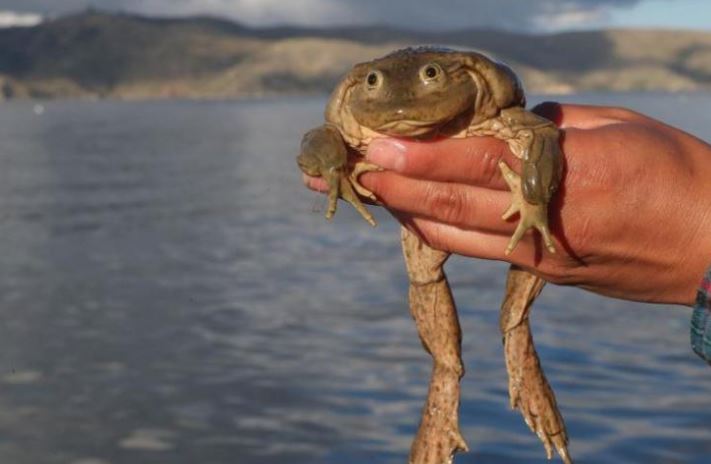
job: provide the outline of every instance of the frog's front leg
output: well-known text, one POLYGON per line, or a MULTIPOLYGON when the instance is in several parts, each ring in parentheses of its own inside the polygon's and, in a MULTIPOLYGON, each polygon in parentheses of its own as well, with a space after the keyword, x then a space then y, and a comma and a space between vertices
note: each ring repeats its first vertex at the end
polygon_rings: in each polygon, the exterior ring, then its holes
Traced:
POLYGON ((308 131, 304 136, 301 143, 301 152, 297 158, 297 162, 301 170, 307 175, 324 178, 328 185, 328 206, 325 217, 330 220, 336 212, 338 198, 340 197, 352 204, 365 220, 372 225, 376 224, 371 214, 365 207, 358 196, 359 194, 373 199, 372 193, 363 188, 357 181, 357 176, 364 172, 378 170, 376 166, 361 161, 350 166, 348 156, 348 147, 337 128, 328 123, 308 131))
POLYGON ((442 267, 450 254, 435 250, 422 243, 417 236, 402 228, 402 245, 410 284, 409 295, 411 313, 414 319, 423 345, 433 358, 433 371, 419 429, 411 448, 409 464, 450 464, 456 451, 468 451, 467 446, 460 433, 458 422, 458 410, 460 399, 460 380, 464 374, 464 367, 461 358, 461 332, 457 314, 450 288, 442 267))
POLYGON ((499 166, 503 177, 512 192, 512 199, 511 204, 507 210, 502 214, 502 219, 507 220, 516 213, 520 213, 520 220, 506 248, 505 253, 507 256, 511 253, 528 229, 535 228, 540 232, 547 250, 552 253, 555 253, 555 249, 548 225, 548 207, 547 203, 530 203, 526 200, 522 190, 522 184, 521 177, 512 170, 508 166, 504 161, 500 161, 499 166))
POLYGON ((561 152, 559 144, 559 132, 554 123, 518 107, 503 110, 500 118, 505 130, 495 135, 506 140, 513 154, 522 161, 522 168, 520 177, 502 161, 498 164, 505 180, 510 188, 513 196, 511 205, 503 215, 506 220, 518 212, 521 216, 518 225, 506 249, 506 254, 511 253, 526 231, 531 228, 536 228, 541 234, 545 245, 549 252, 555 253, 555 248, 548 224, 548 205, 561 180, 561 152))

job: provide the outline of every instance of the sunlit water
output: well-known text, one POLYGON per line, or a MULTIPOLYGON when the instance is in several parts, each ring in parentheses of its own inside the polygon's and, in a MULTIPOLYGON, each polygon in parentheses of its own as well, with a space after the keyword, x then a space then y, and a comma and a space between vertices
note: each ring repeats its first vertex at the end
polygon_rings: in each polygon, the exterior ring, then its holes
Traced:
MULTIPOLYGON (((323 198, 304 189, 294 161, 301 133, 320 122, 324 99, 257 102, 47 103, 42 113, 29 102, 0 105, 0 464, 130 464, 153 463, 322 464, 404 463, 426 390, 430 363, 419 342, 406 305, 406 284, 395 222, 379 211, 380 227, 371 230, 350 208, 342 208, 332 224, 323 219, 323 198)), ((568 424, 572 452, 580 463, 711 463, 711 369, 691 353, 688 340, 689 309, 656 307, 611 300, 572 289, 548 286, 536 306, 532 320, 541 358, 568 424)), ((455 258, 448 267, 461 314, 467 374, 463 381, 462 425, 472 452, 458 458, 457 463, 544 463, 543 449, 516 412, 508 411, 505 373, 497 321, 506 265, 455 258)), ((568 100, 629 105, 711 140, 711 96, 615 96, 581 95, 568 100)))

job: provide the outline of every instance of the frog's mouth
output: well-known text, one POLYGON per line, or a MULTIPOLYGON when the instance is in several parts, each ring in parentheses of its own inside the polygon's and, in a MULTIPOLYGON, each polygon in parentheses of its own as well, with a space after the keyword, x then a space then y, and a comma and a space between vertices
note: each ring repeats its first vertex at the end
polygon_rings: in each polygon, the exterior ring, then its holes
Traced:
POLYGON ((387 122, 377 127, 377 131, 386 135, 397 136, 421 136, 437 132, 437 129, 442 125, 442 121, 437 120, 431 121, 427 121, 403 119, 396 120, 387 122))

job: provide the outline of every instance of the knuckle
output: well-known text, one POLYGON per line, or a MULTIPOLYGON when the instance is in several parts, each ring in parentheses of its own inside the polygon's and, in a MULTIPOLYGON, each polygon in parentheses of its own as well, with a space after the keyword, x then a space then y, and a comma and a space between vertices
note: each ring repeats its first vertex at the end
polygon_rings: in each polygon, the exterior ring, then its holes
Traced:
POLYGON ((502 180, 502 175, 499 166, 499 162, 506 159, 510 153, 507 145, 498 141, 494 141, 484 139, 476 145, 472 144, 468 146, 466 154, 472 161, 468 170, 468 177, 477 184, 484 185, 493 185, 502 180))
POLYGON ((433 184, 429 185, 426 197, 426 208, 438 219, 446 223, 455 224, 461 224, 465 220, 467 213, 467 208, 472 205, 466 205, 464 194, 459 190, 449 185, 433 184))
POLYGON ((557 285, 576 285, 578 278, 573 268, 566 263, 558 260, 547 263, 544 269, 540 270, 546 280, 557 285))
POLYGON ((544 117, 552 121, 559 121, 561 118, 562 110, 562 106, 560 103, 553 101, 545 101, 533 107, 531 110, 534 113, 544 117))
POLYGON ((642 114, 624 107, 614 106, 607 109, 610 118, 616 119, 623 122, 640 120, 642 118, 642 114))
POLYGON ((577 254, 585 255, 588 251, 588 244, 594 243, 594 238, 596 234, 593 230, 593 220, 588 216, 586 217, 581 217, 570 225, 569 232, 569 241, 576 251, 577 254))
POLYGON ((492 184, 493 182, 501 177, 501 172, 499 167, 499 163, 503 158, 503 153, 487 150, 481 158, 480 165, 481 172, 480 173, 482 183, 486 185, 492 184))

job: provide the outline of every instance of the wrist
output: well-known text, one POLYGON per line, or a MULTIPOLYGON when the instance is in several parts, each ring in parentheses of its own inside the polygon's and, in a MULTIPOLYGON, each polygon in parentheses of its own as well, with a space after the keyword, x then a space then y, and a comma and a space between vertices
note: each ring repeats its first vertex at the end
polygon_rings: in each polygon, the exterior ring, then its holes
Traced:
POLYGON ((697 149, 694 154, 699 155, 697 161, 693 166, 698 181, 694 183, 695 187, 691 188, 688 197, 692 203, 690 208, 687 212, 687 224, 688 230, 692 231, 692 236, 685 254, 687 258, 685 264, 693 290, 685 304, 694 304, 701 279, 705 281, 708 276, 708 271, 711 267, 711 184, 707 179, 711 178, 711 146, 704 144, 703 150, 697 149))
POLYGON ((706 273, 698 290, 690 327, 690 340, 693 351, 711 365, 711 266, 706 273))

